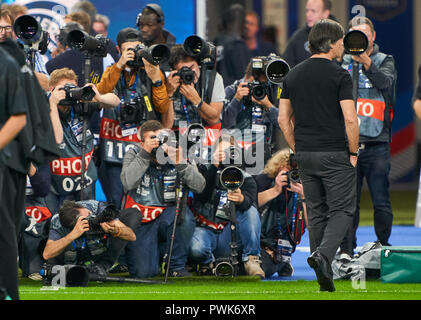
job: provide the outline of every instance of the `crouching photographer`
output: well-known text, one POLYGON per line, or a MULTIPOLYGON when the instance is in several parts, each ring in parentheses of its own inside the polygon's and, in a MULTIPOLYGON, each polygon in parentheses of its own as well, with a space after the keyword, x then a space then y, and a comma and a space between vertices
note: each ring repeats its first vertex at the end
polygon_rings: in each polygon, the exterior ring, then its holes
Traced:
POLYGON ((122 250, 129 241, 135 241, 136 237, 133 230, 139 225, 139 214, 137 210, 131 209, 119 211, 112 205, 92 200, 78 202, 72 201, 65 201, 57 214, 54 215, 51 221, 49 237, 43 252, 43 258, 51 265, 87 265, 90 272, 102 276, 106 276, 109 270, 118 258, 122 250))
POLYGON ((236 275, 239 269, 239 264, 236 256, 241 252, 242 261, 247 275, 265 277, 264 273, 260 266, 260 231, 261 227, 259 215, 255 205, 257 192, 256 184, 252 176, 241 169, 242 155, 241 149, 237 146, 232 136, 223 134, 218 140, 215 145, 212 164, 200 165, 199 169, 206 181, 206 186, 202 193, 195 193, 191 208, 197 221, 190 249, 190 258, 193 263, 199 264, 199 274, 205 275, 210 274, 229 276, 236 275), (226 170, 232 170, 227 179, 225 177, 226 170))
POLYGON ((294 270, 291 263, 291 256, 297 246, 301 242, 301 237, 304 232, 307 221, 305 199, 302 185, 299 177, 297 165, 294 154, 290 154, 289 149, 282 149, 273 155, 266 165, 263 173, 254 177, 256 181, 258 192, 258 203, 262 221, 261 240, 263 268, 268 278, 277 272, 279 276, 292 276, 294 270))
POLYGON ((277 120, 278 116, 278 108, 276 107, 280 88, 283 78, 289 72, 289 66, 285 61, 274 55, 270 55, 267 57, 253 57, 248 65, 243 79, 237 80, 231 85, 225 88, 226 100, 222 114, 222 127, 226 129, 237 129, 241 131, 242 136, 242 140, 238 141, 243 147, 248 148, 253 145, 264 142, 265 158, 265 162, 272 156, 272 145, 274 134, 276 129, 280 130, 277 120))
POLYGON ((205 185, 205 179, 199 172, 196 166, 182 159, 182 148, 174 146, 174 139, 170 139, 166 142, 167 133, 173 133, 165 130, 160 122, 153 120, 145 122, 141 127, 140 134, 142 140, 140 144, 128 151, 124 157, 121 178, 125 191, 123 202, 123 208, 137 208, 141 213, 141 224, 135 231, 137 240, 127 246, 125 253, 130 275, 138 277, 153 277, 160 273, 163 251, 169 252, 168 247, 173 248, 171 258, 167 262, 166 267, 170 266, 167 271, 170 276, 184 276, 189 275, 185 269, 190 243, 194 228, 194 218, 187 205, 178 205, 186 200, 185 196, 189 193, 184 191, 185 188, 198 193, 202 192, 205 185), (172 229, 177 221, 176 229, 172 229), (180 202, 180 198, 185 200, 180 202))

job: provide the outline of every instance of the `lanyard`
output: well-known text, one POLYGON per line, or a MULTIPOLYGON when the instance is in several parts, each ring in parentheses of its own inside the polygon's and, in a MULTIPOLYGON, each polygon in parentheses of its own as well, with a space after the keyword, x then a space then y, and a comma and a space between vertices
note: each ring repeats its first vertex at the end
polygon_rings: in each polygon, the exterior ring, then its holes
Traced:
POLYGON ((184 96, 182 96, 182 104, 183 108, 186 118, 187 124, 189 125, 191 123, 188 110, 186 105, 186 101, 184 96))

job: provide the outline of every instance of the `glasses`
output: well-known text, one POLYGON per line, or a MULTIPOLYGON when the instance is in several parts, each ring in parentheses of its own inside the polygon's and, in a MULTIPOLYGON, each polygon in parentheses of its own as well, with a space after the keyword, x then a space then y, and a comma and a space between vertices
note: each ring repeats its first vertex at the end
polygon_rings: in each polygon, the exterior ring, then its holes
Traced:
POLYGON ((0 26, 0 32, 6 31, 4 32, 11 32, 12 30, 12 26, 10 25, 8 26, 0 26))

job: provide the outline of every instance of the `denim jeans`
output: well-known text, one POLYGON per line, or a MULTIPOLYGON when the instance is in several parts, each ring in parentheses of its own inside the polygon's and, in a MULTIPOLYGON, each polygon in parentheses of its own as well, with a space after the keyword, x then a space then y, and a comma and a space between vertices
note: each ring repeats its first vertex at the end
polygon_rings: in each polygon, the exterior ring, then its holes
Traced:
MULTIPOLYGON (((219 257, 230 257, 231 228, 229 223, 221 233, 217 233, 205 227, 201 227, 197 226, 194 231, 193 237, 191 242, 190 257, 193 262, 203 264, 208 264, 215 261, 219 257)), ((259 215, 257 210, 253 205, 249 210, 242 212, 238 210, 236 214, 237 222, 236 226, 237 234, 237 239, 239 250, 242 254, 242 260, 247 261, 249 255, 260 256, 260 238, 261 224, 259 215)))
POLYGON ((123 188, 120 177, 122 168, 122 164, 115 164, 104 161, 101 161, 100 167, 98 171, 98 177, 101 183, 102 188, 109 204, 114 204, 117 208, 121 208, 123 193, 123 188))
POLYGON ((357 168, 357 207, 352 226, 346 236, 341 246, 342 251, 352 254, 357 245, 356 240, 356 232, 359 224, 361 191, 364 178, 366 179, 374 209, 374 228, 377 238, 383 245, 387 244, 392 230, 393 216, 389 192, 389 175, 391 166, 390 147, 389 143, 378 143, 376 144, 368 144, 360 152, 357 168))
MULTIPOLYGON (((142 223, 135 231, 137 241, 126 244, 125 256, 130 275, 136 277, 142 278, 153 277, 160 273, 160 264, 162 260, 162 255, 170 251, 169 249, 174 222, 175 212, 175 207, 169 207, 156 219, 147 223, 142 223)), ((194 231, 195 223, 192 212, 187 208, 181 223, 177 224, 170 264, 170 271, 180 270, 184 268, 187 261, 191 239, 194 231)))

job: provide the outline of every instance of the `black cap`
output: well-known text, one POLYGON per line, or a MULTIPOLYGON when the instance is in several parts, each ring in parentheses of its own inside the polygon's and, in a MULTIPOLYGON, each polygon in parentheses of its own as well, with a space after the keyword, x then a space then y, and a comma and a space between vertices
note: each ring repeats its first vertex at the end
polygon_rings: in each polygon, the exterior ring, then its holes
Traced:
POLYGON ((133 28, 125 28, 120 31, 117 36, 117 44, 120 48, 123 43, 128 42, 142 41, 141 35, 139 31, 133 28))

